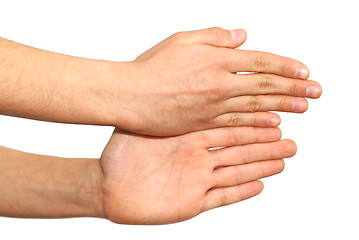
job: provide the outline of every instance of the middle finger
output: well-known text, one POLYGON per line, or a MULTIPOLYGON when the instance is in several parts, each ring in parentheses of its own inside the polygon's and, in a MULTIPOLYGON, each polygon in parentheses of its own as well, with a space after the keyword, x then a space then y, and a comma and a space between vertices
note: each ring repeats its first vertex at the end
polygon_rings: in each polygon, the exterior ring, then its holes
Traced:
POLYGON ((320 85, 316 81, 297 79, 289 78, 271 74, 256 73, 258 74, 231 74, 232 84, 233 84, 231 93, 230 97, 240 96, 247 95, 266 95, 270 94, 294 96, 298 97, 319 98, 322 90, 320 85))

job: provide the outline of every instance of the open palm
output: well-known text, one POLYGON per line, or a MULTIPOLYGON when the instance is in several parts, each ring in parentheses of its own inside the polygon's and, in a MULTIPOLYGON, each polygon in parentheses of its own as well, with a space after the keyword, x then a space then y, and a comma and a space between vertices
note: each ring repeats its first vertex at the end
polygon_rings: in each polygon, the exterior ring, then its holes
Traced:
POLYGON ((182 221, 193 217, 204 211, 217 207, 241 201, 259 194, 263 190, 263 185, 258 179, 279 173, 285 168, 282 158, 294 156, 296 149, 295 143, 289 140, 278 141, 281 137, 280 129, 273 128, 231 127, 215 129, 192 133, 176 137, 147 137, 125 132, 116 129, 104 151, 101 160, 101 164, 104 175, 103 187, 104 191, 104 210, 107 218, 117 223, 140 224, 162 224, 182 221), (223 147, 219 149, 211 150, 211 148, 223 147))

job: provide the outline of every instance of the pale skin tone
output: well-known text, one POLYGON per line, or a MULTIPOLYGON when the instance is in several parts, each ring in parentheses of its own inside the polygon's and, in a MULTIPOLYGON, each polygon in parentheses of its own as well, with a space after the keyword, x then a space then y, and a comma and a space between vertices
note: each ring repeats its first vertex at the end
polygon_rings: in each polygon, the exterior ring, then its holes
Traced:
POLYGON ((50 218, 88 216, 106 218, 116 223, 135 224, 163 224, 183 221, 210 209, 238 202, 259 194, 264 186, 258 179, 280 173, 284 167, 283 159, 294 155, 296 151, 296 144, 289 140, 281 140, 281 131, 276 128, 231 127, 196 132, 176 137, 146 137, 129 133, 116 129, 102 155, 101 159, 66 159, 25 153, 5 148, 0 148, 0 215, 15 217, 52 217, 50 218), (225 146, 226 148, 214 150, 209 149, 225 146))
POLYGON ((129 131, 147 135, 162 136, 178 135, 194 131, 229 126, 245 126, 276 127, 280 122, 280 117, 267 111, 304 112, 308 106, 304 97, 317 98, 321 95, 320 85, 314 81, 306 80, 309 75, 307 67, 298 61, 268 53, 236 49, 246 40, 246 32, 240 29, 231 31, 217 28, 177 33, 157 45, 140 56, 136 60, 127 62, 116 62, 79 58, 41 50, 15 43, 4 39, 0 39, 0 114, 59 122, 88 124, 111 125, 129 131), (242 72, 255 72, 255 74, 235 74, 242 72))
POLYGON ((116 223, 135 224, 163 224, 183 221, 210 209, 244 200, 259 194, 264 189, 259 179, 279 173, 284 169, 283 159, 295 155, 296 145, 290 140, 280 140, 279 116, 269 111, 304 112, 309 107, 305 98, 319 98, 322 90, 318 83, 308 80, 309 74, 307 67, 298 61, 268 53, 236 49, 246 40, 246 32, 240 29, 230 31, 218 28, 178 33, 171 36, 141 55, 135 61, 123 62, 102 61, 68 56, 33 48, 0 38, 0 114, 57 122, 105 125, 117 126, 100 159, 66 159, 25 153, 0 147, 0 216, 57 218, 88 216, 106 218, 116 223), (215 151, 209 148, 225 147, 215 151))

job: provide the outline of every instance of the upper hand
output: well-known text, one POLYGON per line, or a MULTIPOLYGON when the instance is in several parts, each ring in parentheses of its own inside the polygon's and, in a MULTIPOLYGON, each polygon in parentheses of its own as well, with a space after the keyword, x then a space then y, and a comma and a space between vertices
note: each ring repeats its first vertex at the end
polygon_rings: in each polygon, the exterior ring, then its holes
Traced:
POLYGON ((203 30, 177 33, 163 41, 140 56, 130 64, 133 68, 131 79, 122 84, 123 100, 127 108, 118 113, 125 123, 123 128, 129 131, 149 135, 165 136, 177 135, 193 131, 228 126, 249 126, 270 127, 277 126, 281 120, 277 115, 266 111, 305 112, 308 106, 305 97, 318 98, 322 92, 319 84, 313 81, 305 80, 309 75, 308 70, 305 65, 295 60, 268 53, 262 52, 235 49, 245 41, 246 35, 244 30, 230 31, 218 28, 211 28, 203 30), (237 74, 237 72, 257 72, 254 74, 237 74))

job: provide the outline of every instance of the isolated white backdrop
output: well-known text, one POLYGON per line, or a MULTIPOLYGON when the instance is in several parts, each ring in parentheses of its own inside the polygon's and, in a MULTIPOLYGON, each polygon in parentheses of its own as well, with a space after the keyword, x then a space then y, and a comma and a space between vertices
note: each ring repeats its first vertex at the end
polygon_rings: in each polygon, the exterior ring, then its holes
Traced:
MULTIPOLYGON (((44 220, 0 218, 0 239, 219 239, 327 239, 359 239, 358 226, 359 203, 358 148, 358 67, 359 43, 358 30, 359 17, 355 0, 328 1, 248 0, 215 1, 205 0, 158 1, 150 0, 113 1, 68 0, 56 1, 0 0, 0 36, 35 47, 76 56, 120 61, 133 59, 141 53, 174 32, 218 26, 225 28, 246 28, 249 37, 242 48, 247 49, 267 51, 297 59, 305 63, 311 71, 311 79, 319 81, 324 89, 322 99, 310 101, 309 111, 302 115, 281 113, 283 137, 295 140, 299 150, 295 157, 286 161, 286 169, 279 175, 264 180, 265 188, 262 194, 250 200, 210 211, 182 223, 160 226, 139 226, 117 225, 105 220, 87 218, 52 220, 44 220)), ((86 126, 50 123, 0 116, 0 145, 35 153, 69 157, 99 157, 112 132, 113 127, 86 126)))

